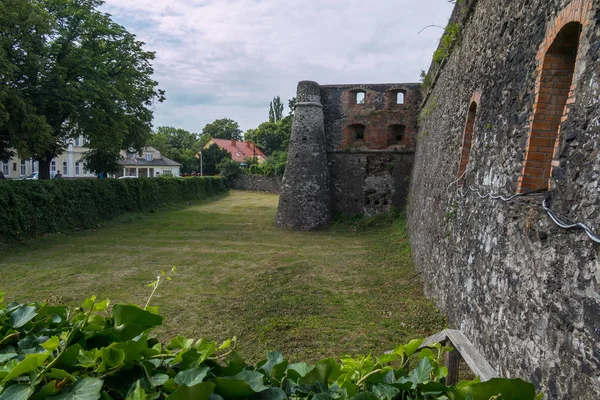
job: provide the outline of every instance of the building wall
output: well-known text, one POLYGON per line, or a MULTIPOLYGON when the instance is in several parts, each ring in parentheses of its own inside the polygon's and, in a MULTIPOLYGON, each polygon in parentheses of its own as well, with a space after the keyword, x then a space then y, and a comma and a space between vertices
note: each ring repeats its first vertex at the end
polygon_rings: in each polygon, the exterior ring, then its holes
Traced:
POLYGON ((405 206, 414 155, 415 137, 417 130, 417 112, 421 99, 420 84, 372 84, 370 85, 329 85, 321 86, 321 100, 324 108, 326 148, 329 163, 333 212, 349 215, 356 214, 373 215, 388 211, 392 206, 402 210, 405 206), (356 126, 364 127, 363 138, 356 138, 356 126), (365 99, 357 103, 357 93, 362 93, 365 99), (398 104, 398 93, 402 93, 401 98, 402 104, 398 104))
MULTIPOLYGON (((508 202, 480 197, 473 191, 509 195, 538 189, 550 196, 549 206, 559 214, 588 224, 594 231, 600 227, 599 187, 600 167, 600 1, 572 0, 464 0, 456 9, 452 18, 461 24, 461 39, 453 49, 424 105, 415 159, 408 210, 410 233, 415 264, 420 271, 427 293, 449 317, 450 323, 467 335, 502 376, 519 377, 533 381, 551 399, 595 399, 600 397, 600 248, 580 230, 558 229, 541 207, 541 197, 522 197, 508 202), (469 134, 469 109, 477 109, 469 134), (468 153, 468 159, 460 173, 459 165, 468 153), (465 183, 461 191, 456 182, 465 183)), ((433 67, 431 77, 439 70, 433 67)))
POLYGON ((232 182, 231 187, 233 189, 239 190, 258 191, 276 194, 280 193, 281 189, 282 177, 249 175, 242 174, 232 182))
MULTIPOLYGON (((83 155, 89 148, 83 147, 84 141, 81 136, 76 140, 72 140, 68 145, 64 153, 54 159, 51 165, 51 177, 54 177, 59 170, 64 178, 73 178, 94 177, 94 174, 86 169, 84 163, 80 161, 83 155)), ((16 179, 21 178, 39 171, 39 164, 35 161, 21 158, 17 155, 4 163, 0 161, 0 170, 4 171, 6 179, 16 179), (5 174, 7 166, 9 174, 5 174), (21 167, 24 160, 24 168, 21 167)))

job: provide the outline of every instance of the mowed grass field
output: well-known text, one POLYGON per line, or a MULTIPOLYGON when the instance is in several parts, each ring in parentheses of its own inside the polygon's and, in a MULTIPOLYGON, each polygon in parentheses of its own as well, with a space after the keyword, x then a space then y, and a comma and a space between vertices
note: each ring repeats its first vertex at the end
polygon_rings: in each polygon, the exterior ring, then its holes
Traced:
POLYGON ((274 225, 278 196, 251 192, 233 191, 227 194, 183 208, 141 215, 130 215, 93 231, 51 236, 20 246, 0 249, 0 290, 5 292, 7 300, 25 302, 37 300, 76 305, 92 294, 116 302, 145 303, 151 291, 147 285, 162 270, 177 266, 173 279, 160 286, 150 304, 158 307, 165 320, 158 333, 163 340, 178 334, 190 337, 222 340, 237 335, 240 353, 254 362, 264 357, 264 351, 278 349, 292 360, 315 361, 323 357, 373 353, 380 353, 412 338, 426 336, 444 328, 444 319, 423 294, 411 260, 405 221, 386 217, 338 222, 325 232, 301 233, 278 229, 274 225))

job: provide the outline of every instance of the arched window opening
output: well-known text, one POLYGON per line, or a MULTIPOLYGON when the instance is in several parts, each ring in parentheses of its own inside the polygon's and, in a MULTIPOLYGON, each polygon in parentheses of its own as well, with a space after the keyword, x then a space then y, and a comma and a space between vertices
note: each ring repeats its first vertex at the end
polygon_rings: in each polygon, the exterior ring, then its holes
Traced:
POLYGON ((582 25, 578 22, 572 22, 565 25, 559 32, 547 51, 543 59, 536 89, 536 100, 534 106, 534 113, 527 145, 525 161, 519 183, 518 191, 522 193, 542 189, 548 189, 551 175, 552 165, 559 143, 561 122, 566 120, 568 111, 568 104, 574 102, 574 90, 572 86, 582 25))
POLYGON ((404 140, 405 136, 405 126, 400 124, 393 124, 388 127, 388 131, 389 145, 402 144, 404 140))
POLYGON ((474 100, 469 107, 466 124, 464 130, 462 147, 459 166, 457 177, 459 179, 458 184, 463 185, 465 181, 465 173, 469 162, 471 149, 473 140, 474 125, 478 106, 474 100))
POLYGON ((396 96, 396 104, 401 105, 405 104, 404 103, 404 99, 405 95, 404 92, 400 92, 402 91, 398 92, 397 91, 395 98, 396 96))
POLYGON ((360 141, 364 141, 365 129, 365 125, 359 124, 353 124, 349 126, 349 127, 351 135, 351 141, 353 142, 360 141))
POLYGON ((355 93, 354 91, 354 96, 355 104, 365 104, 365 100, 366 94, 364 91, 356 91, 355 93))

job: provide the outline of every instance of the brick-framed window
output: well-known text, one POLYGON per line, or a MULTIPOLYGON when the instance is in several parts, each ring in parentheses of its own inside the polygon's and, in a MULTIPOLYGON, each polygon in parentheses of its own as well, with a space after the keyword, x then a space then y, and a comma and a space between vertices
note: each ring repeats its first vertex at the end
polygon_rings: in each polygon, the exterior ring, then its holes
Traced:
POLYGON ((352 104, 363 105, 366 103, 366 91, 361 89, 356 89, 351 91, 351 93, 350 100, 352 104))
POLYGON ((472 144, 474 139, 474 130, 475 122, 480 101, 480 94, 475 91, 470 101, 464 130, 460 155, 459 168, 457 174, 458 182, 459 186, 464 184, 466 176, 465 172, 469 163, 472 144))
POLYGON ((406 126, 399 124, 393 124, 388 126, 388 145, 404 144, 406 137, 405 130, 406 132, 406 126))
POLYGON ((400 107, 404 105, 406 100, 406 91, 403 89, 393 89, 388 92, 388 103, 389 107, 400 107))
POLYGON ((549 25, 546 32, 546 37, 538 49, 537 58, 538 62, 535 98, 524 162, 517 189, 519 193, 549 188, 553 161, 557 156, 561 141, 561 124, 568 119, 569 108, 575 101, 576 82, 574 82, 574 76, 579 57, 579 46, 583 28, 591 17, 590 11, 593 5, 591 0, 573 0, 567 7, 563 9, 549 25))
POLYGON ((351 143, 364 141, 365 137, 365 134, 366 126, 361 124, 351 124, 353 125, 349 125, 350 141, 351 143))

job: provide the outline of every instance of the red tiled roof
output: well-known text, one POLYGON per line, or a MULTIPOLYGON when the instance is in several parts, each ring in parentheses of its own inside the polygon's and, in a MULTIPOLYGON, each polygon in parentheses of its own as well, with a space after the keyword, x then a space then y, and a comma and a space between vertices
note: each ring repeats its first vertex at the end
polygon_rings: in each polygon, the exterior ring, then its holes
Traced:
POLYGON ((212 141, 219 147, 226 150, 232 155, 232 159, 237 162, 243 162, 246 158, 257 157, 261 157, 266 160, 267 158, 264 153, 251 142, 243 142, 234 140, 220 139, 214 139, 213 137, 212 141))

